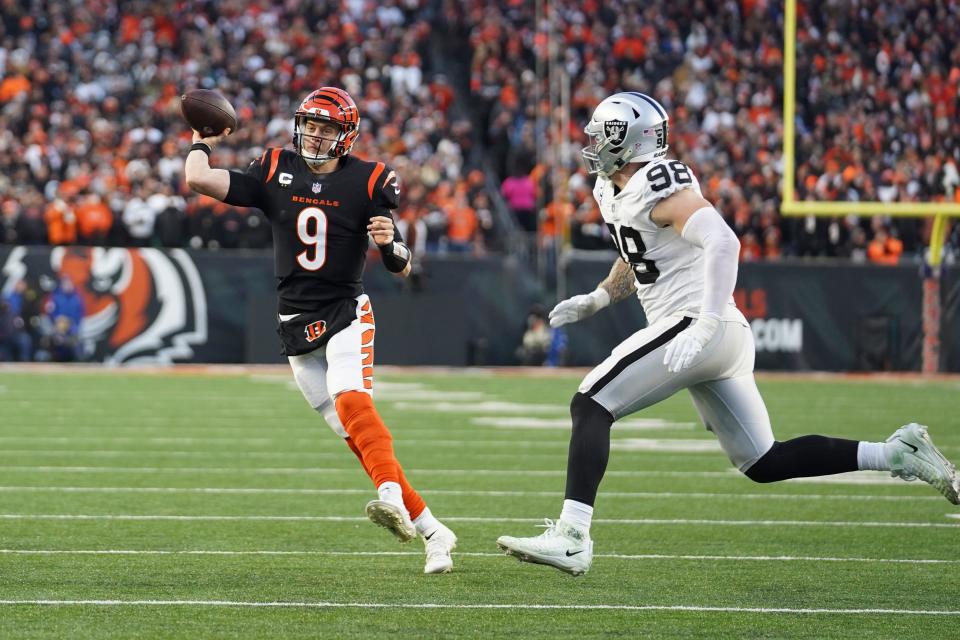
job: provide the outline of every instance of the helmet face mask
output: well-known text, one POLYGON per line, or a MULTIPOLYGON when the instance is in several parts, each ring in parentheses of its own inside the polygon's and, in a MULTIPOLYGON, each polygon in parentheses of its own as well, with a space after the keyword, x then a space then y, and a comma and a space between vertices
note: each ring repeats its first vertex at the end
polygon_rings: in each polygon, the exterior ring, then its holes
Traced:
POLYGON ((319 167, 333 159, 348 155, 359 133, 360 116, 356 104, 348 93, 338 88, 322 87, 305 98, 295 113, 295 127, 293 142, 296 152, 312 167, 319 167), (319 135, 327 125, 333 125, 339 132, 332 138, 319 135), (317 146, 316 151, 308 150, 307 145, 315 141, 317 146), (324 140, 332 143, 325 152, 321 152, 324 146, 324 140), (308 123, 315 123, 316 127, 307 132, 308 123))
POLYGON ((347 134, 339 123, 326 118, 299 116, 295 118, 295 142, 298 154, 307 162, 319 165, 323 164, 336 157, 330 153, 343 142, 347 134), (324 135, 324 130, 329 126, 333 127, 338 131, 334 136, 324 135), (314 126, 308 132, 309 123, 314 126), (315 145, 315 152, 309 149, 315 145), (326 152, 322 150, 327 146, 326 152), (330 143, 325 146, 324 142, 330 143))
POLYGON ((629 162, 646 163, 665 156, 668 149, 668 116, 662 106, 650 97, 637 92, 622 92, 608 97, 598 105, 584 131, 593 144, 582 149, 581 153, 588 173, 609 177, 629 162))

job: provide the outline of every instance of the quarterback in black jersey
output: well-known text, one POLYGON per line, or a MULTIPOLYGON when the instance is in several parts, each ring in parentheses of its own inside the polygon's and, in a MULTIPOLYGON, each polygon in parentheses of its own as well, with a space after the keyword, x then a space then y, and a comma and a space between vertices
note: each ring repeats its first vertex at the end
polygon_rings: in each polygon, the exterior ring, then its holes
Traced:
POLYGON ((410 486, 393 451, 391 435, 372 403, 375 324, 370 300, 363 290, 362 276, 370 237, 380 250, 386 268, 402 276, 409 275, 411 254, 397 231, 391 213, 399 204, 400 184, 396 172, 382 162, 366 162, 348 155, 359 133, 360 115, 354 100, 340 88, 322 87, 305 98, 295 113, 293 149, 269 148, 243 172, 210 168, 209 157, 214 146, 231 131, 203 139, 197 131, 184 169, 189 186, 195 191, 232 205, 260 208, 271 223, 278 294, 278 332, 299 388, 309 403, 347 443, 377 487, 379 498, 366 504, 367 516, 405 542, 421 535, 426 548, 425 573, 446 573, 452 569, 451 551, 456 547, 456 535, 432 515, 419 494, 410 486))

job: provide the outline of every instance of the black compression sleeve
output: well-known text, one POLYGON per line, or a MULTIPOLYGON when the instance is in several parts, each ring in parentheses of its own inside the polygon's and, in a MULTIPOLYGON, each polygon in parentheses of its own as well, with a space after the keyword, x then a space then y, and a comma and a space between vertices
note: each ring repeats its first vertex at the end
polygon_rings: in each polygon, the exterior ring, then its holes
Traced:
POLYGON ((227 204, 238 206, 264 208, 263 204, 266 199, 266 192, 265 185, 259 180, 252 176, 236 171, 229 171, 230 177, 230 186, 227 194, 223 201, 227 204))
POLYGON ((382 245, 378 247, 380 249, 385 267, 390 271, 394 273, 398 273, 403 271, 409 263, 411 258, 411 252, 403 242, 394 241, 387 245, 382 245))

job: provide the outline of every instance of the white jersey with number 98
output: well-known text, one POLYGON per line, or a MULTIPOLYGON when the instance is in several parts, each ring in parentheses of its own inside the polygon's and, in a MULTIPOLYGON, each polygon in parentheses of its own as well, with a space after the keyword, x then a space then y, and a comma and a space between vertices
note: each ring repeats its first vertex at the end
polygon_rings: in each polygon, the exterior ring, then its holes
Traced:
POLYGON ((631 264, 636 277, 638 296, 650 324, 668 315, 699 312, 703 296, 702 249, 684 240, 672 226, 660 227, 651 220, 651 212, 659 201, 682 189, 693 189, 698 195, 702 195, 698 181, 688 167, 678 160, 660 159, 646 165, 632 176, 625 188, 617 193, 613 182, 602 176, 598 177, 594 190, 594 196, 622 259, 631 264))

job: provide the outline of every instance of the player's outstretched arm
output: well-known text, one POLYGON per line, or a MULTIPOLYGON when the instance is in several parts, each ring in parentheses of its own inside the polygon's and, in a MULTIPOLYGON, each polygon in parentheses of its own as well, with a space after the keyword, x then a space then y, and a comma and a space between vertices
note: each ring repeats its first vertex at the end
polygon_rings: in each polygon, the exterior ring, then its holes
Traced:
POLYGON ((609 296, 611 304, 618 302, 631 296, 636 294, 636 280, 630 264, 618 258, 612 266, 607 278, 600 283, 599 287, 605 290, 609 296))
POLYGON ((636 291, 631 266, 618 258, 614 263, 607 278, 598 285, 597 289, 588 294, 577 295, 562 301, 556 305, 549 315, 549 324, 554 328, 581 320, 590 316, 614 302, 624 299, 636 291))
POLYGON ((195 192, 223 201, 226 197, 230 187, 230 176, 228 170, 211 168, 209 162, 209 155, 215 145, 230 133, 230 129, 226 129, 221 135, 202 138, 200 133, 194 130, 193 135, 193 145, 185 161, 185 176, 188 186, 195 192))

